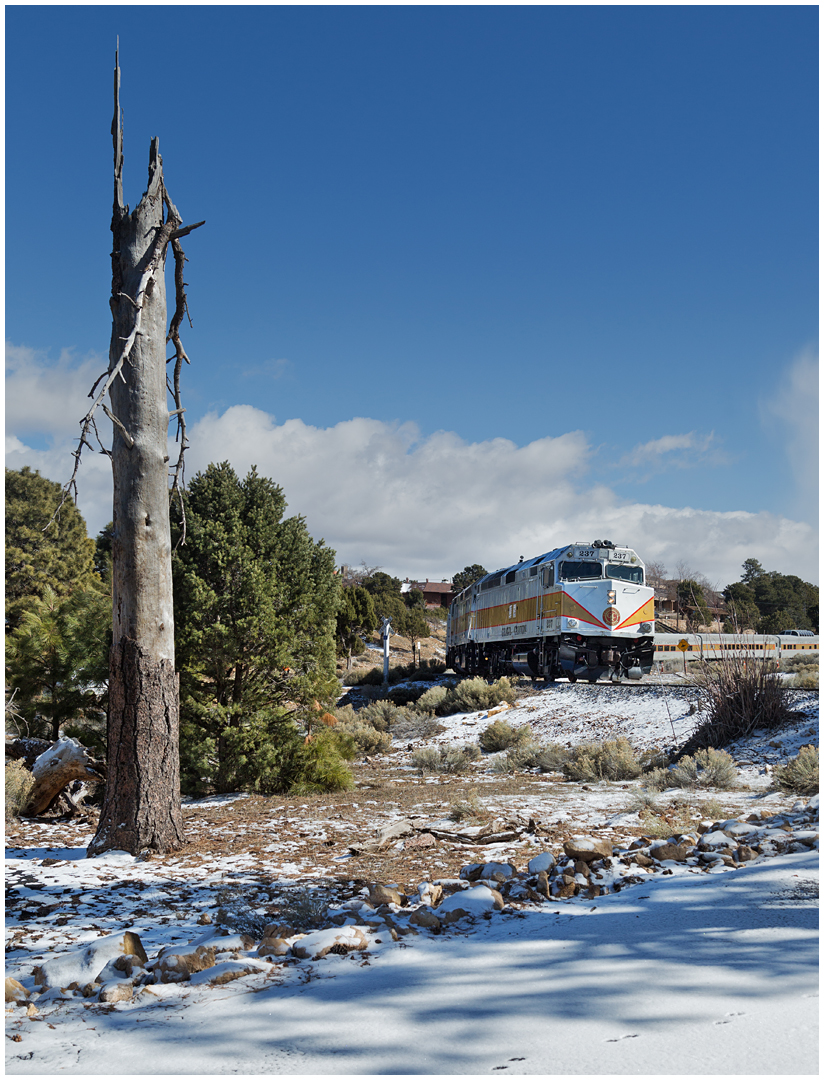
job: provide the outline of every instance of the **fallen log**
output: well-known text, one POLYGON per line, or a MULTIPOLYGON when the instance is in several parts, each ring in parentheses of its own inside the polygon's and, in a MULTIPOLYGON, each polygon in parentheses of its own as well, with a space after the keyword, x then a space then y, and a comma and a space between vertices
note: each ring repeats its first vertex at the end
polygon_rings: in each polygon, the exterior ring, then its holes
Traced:
POLYGON ((23 813, 26 817, 36 816, 45 812, 67 786, 79 779, 96 783, 106 779, 106 768, 104 764, 92 758, 86 749, 77 740, 63 736, 34 760, 31 770, 35 780, 35 784, 23 813))

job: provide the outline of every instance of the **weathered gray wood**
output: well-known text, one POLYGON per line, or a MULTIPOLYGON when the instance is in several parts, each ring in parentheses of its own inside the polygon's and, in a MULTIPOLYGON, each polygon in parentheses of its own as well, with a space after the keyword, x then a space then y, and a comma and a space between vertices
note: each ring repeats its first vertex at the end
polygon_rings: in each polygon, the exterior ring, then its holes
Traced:
POLYGON ((109 849, 169 851, 181 846, 183 834, 179 787, 178 734, 178 681, 174 666, 174 631, 170 542, 167 438, 169 418, 166 377, 166 299, 164 266, 169 239, 182 223, 165 191, 158 139, 151 140, 148 188, 131 214, 122 197, 122 132, 119 99, 119 64, 116 60, 115 78, 113 239, 111 308, 113 319, 108 380, 114 428, 112 452, 113 482, 113 643, 110 661, 107 785, 99 826, 87 853, 93 855, 109 849))

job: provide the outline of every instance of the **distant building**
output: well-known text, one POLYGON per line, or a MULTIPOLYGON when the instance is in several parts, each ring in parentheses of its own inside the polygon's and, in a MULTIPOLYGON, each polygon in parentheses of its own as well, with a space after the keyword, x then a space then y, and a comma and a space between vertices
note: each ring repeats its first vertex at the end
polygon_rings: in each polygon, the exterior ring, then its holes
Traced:
POLYGON ((425 603, 427 608, 433 609, 441 607, 448 607, 452 598, 452 585, 449 581, 431 582, 427 578, 426 582, 409 582, 409 589, 419 589, 423 594, 425 603))

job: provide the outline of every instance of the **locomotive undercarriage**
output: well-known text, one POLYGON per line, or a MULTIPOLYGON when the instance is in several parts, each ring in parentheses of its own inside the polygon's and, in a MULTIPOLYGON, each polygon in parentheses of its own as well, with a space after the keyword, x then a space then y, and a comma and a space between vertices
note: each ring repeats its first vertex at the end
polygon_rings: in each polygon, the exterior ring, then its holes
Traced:
POLYGON ((563 634, 558 636, 521 641, 516 644, 497 642, 471 642, 448 650, 447 664, 460 674, 477 675, 492 678, 514 674, 551 681, 563 677, 574 683, 582 678, 594 683, 607 673, 614 682, 626 677, 635 681, 651 671, 654 655, 653 637, 631 639, 563 634))

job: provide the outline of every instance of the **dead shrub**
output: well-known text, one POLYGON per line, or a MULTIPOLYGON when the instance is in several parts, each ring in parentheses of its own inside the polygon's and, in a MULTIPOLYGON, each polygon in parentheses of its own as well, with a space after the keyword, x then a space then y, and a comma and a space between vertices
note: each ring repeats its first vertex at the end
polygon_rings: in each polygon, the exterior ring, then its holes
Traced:
POLYGON ((797 756, 782 766, 776 767, 773 776, 775 786, 786 793, 811 796, 819 792, 819 753, 817 747, 811 744, 802 747, 797 756))
POLYGON ((699 710, 703 717, 683 749, 683 753, 689 754, 699 749, 724 746, 759 729, 771 730, 779 727, 789 719, 791 711, 787 687, 777 675, 775 662, 767 658, 749 657, 730 652, 721 660, 702 663, 698 690, 699 710))
POLYGON ((451 801, 448 816, 454 823, 468 820, 479 821, 486 821, 490 816, 490 812, 484 807, 476 790, 471 790, 464 798, 451 801))

